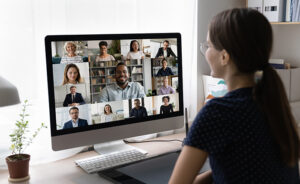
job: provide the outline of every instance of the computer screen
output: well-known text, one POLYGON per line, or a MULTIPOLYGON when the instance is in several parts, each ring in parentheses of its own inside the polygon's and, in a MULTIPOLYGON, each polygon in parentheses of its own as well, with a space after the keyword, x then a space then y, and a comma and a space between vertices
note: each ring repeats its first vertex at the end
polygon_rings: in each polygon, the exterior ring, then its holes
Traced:
POLYGON ((181 45, 181 33, 156 33, 154 34, 114 34, 92 35, 48 35, 45 39, 48 85, 52 148, 58 150, 110 141, 120 139, 168 130, 180 128, 184 126, 183 113, 182 66, 181 45))

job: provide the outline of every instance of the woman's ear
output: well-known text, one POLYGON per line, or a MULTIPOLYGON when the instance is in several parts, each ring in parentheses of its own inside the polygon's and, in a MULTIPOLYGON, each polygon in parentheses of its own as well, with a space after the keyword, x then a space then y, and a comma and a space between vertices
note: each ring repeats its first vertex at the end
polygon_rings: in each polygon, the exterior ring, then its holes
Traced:
POLYGON ((230 60, 230 56, 226 50, 224 48, 221 52, 221 65, 223 66, 228 65, 230 60))

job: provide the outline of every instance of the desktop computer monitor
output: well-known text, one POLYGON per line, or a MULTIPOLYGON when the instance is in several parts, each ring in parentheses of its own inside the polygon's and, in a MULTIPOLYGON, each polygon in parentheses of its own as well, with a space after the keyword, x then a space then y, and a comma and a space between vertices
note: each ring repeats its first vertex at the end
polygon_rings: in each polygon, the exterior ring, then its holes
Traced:
POLYGON ((89 145, 153 133, 180 128, 184 125, 183 111, 182 66, 181 39, 180 33, 157 33, 153 34, 112 34, 90 35, 48 35, 45 39, 49 101, 52 143, 53 150, 61 150, 85 145, 89 145))

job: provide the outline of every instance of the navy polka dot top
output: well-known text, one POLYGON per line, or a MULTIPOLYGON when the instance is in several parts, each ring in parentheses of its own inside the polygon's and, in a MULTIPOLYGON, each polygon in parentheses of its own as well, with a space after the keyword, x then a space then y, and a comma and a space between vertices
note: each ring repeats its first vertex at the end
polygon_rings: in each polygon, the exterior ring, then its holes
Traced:
POLYGON ((210 100, 202 109, 198 114, 194 121, 186 139, 185 144, 206 151, 209 155, 210 165, 212 169, 214 184, 225 183, 268 183, 272 184, 279 183, 287 184, 292 183, 299 183, 299 177, 298 164, 294 167, 288 167, 281 161, 279 149, 272 137, 267 124, 262 113, 253 99, 252 94, 252 88, 239 88, 228 93, 223 97, 210 100))

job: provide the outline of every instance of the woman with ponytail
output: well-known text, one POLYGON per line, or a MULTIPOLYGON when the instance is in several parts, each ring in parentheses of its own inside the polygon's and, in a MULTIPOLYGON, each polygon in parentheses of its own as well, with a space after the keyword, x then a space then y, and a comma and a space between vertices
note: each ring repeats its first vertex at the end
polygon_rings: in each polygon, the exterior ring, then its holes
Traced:
POLYGON ((272 48, 273 40, 271 25, 263 15, 255 10, 243 8, 223 11, 214 17, 210 24, 206 42, 201 44, 201 49, 211 69, 211 76, 225 79, 229 91, 224 97, 212 99, 204 106, 195 119, 184 143, 185 144, 175 166, 174 170, 170 179, 170 183, 268 183, 300 183, 298 166, 299 154, 299 138, 296 126, 282 82, 276 72, 268 62, 272 48), (212 170, 198 175, 199 171, 208 156, 210 164, 212 170), (262 73, 258 80, 256 76, 257 72, 262 73))

